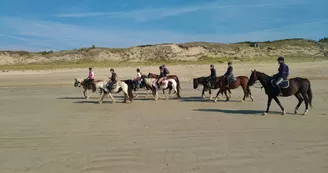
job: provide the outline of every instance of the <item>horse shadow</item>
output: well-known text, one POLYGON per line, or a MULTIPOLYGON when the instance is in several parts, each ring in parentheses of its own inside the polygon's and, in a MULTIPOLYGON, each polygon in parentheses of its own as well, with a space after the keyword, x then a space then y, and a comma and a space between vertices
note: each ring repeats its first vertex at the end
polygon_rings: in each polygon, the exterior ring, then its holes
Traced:
MULTIPOLYGON (((213 104, 215 99, 214 96, 212 100, 211 101, 208 97, 204 99, 201 97, 181 97, 180 100, 182 102, 213 102, 213 104)), ((217 100, 217 102, 225 102, 227 101, 226 100, 221 98, 220 100, 217 100)), ((227 102, 240 102, 242 101, 234 100, 230 100, 228 101, 227 102)))
POLYGON ((58 99, 71 100, 81 99, 85 99, 85 97, 58 97, 60 98, 55 98, 58 99))
MULTIPOLYGON (((250 115, 254 115, 258 114, 263 115, 261 114, 265 111, 261 110, 232 110, 216 109, 194 109, 194 111, 205 112, 214 112, 218 113, 235 114, 250 115)), ((269 114, 281 114, 281 112, 275 111, 270 111, 269 114)))

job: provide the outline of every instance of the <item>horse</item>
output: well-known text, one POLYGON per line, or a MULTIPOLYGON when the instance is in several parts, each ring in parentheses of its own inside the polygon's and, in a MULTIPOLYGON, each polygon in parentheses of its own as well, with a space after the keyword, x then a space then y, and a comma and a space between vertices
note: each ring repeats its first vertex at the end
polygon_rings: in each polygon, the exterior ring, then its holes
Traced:
MULTIPOLYGON (((139 89, 140 88, 144 88, 146 91, 146 96, 145 96, 147 99, 148 95, 148 91, 151 89, 146 85, 143 84, 145 83, 141 83, 141 85, 137 85, 137 83, 135 88, 133 88, 133 89, 135 93, 135 97, 137 98, 138 96, 137 92, 139 89)), ((148 77, 145 75, 141 75, 141 79, 144 78, 148 77)), ((134 80, 136 84, 137 81, 134 80)))
MULTIPOLYGON (((89 99, 89 97, 87 93, 88 93, 88 90, 92 90, 92 92, 94 92, 99 88, 100 88, 105 84, 103 83, 107 83, 103 80, 95 80, 94 83, 95 84, 94 87, 96 88, 93 88, 93 86, 91 82, 90 82, 87 87, 87 85, 85 81, 85 79, 81 78, 75 78, 74 81, 74 87, 80 87, 82 86, 84 90, 83 93, 84 97, 87 99, 89 99)), ((100 95, 97 97, 100 98, 103 93, 101 89, 99 91, 100 95)))
POLYGON ((109 95, 109 97, 111 98, 113 105, 116 102, 114 98, 111 93, 118 93, 122 91, 124 94, 124 99, 123 103, 127 103, 127 98, 129 95, 129 99, 132 103, 133 102, 133 98, 132 89, 130 93, 129 90, 129 85, 124 82, 120 80, 118 80, 115 85, 112 86, 116 86, 109 91, 106 90, 107 86, 107 83, 104 83, 102 87, 99 89, 103 90, 104 93, 99 102, 100 105, 102 103, 105 96, 105 95, 109 95))
POLYGON ((177 83, 174 79, 166 79, 161 82, 163 83, 159 85, 161 86, 158 86, 155 84, 157 80, 158 79, 154 78, 146 77, 147 78, 142 78, 142 82, 152 90, 153 95, 155 98, 155 100, 158 100, 159 96, 158 95, 158 90, 164 90, 169 89, 169 93, 166 96, 166 100, 170 99, 169 98, 170 93, 171 95, 172 90, 176 93, 178 98, 181 98, 180 93, 180 88, 181 90, 179 79, 177 83))
MULTIPOLYGON (((166 76, 166 79, 171 79, 172 78, 173 79, 178 83, 179 80, 177 76, 175 75, 170 75, 166 76)), ((149 77, 158 79, 159 77, 159 75, 153 73, 149 73, 148 76, 149 77)), ((163 94, 165 94, 165 90, 163 90, 163 94)))
MULTIPOLYGON (((201 95, 204 100, 205 98, 205 91, 209 90, 210 98, 209 96, 210 101, 212 99, 212 95, 210 94, 212 94, 211 89, 217 89, 219 88, 218 81, 219 78, 217 77, 214 83, 214 86, 212 81, 212 85, 210 88, 208 85, 208 80, 207 82, 208 77, 206 77, 202 76, 204 77, 193 78, 193 88, 196 89, 197 89, 199 84, 202 85, 203 85, 202 95, 201 95)), ((229 88, 228 91, 230 95, 231 98, 231 92, 229 88)))
MULTIPOLYGON (((229 81, 229 85, 228 87, 224 86, 224 76, 220 76, 218 81, 220 89, 217 94, 215 99, 215 103, 216 102, 220 92, 222 95, 224 91, 226 97, 226 101, 229 101, 230 96, 229 98, 227 95, 226 90, 235 89, 239 88, 241 86, 243 90, 244 94, 244 96, 242 100, 242 102, 245 101, 246 97, 250 97, 251 100, 254 101, 253 96, 252 98, 250 87, 249 89, 248 82, 249 80, 247 76, 239 76, 234 79, 235 80, 229 81)), ((229 80, 231 80, 230 78, 229 80)))
MULTIPOLYGON (((295 108, 294 113, 296 115, 299 108, 303 101, 305 102, 305 110, 303 114, 301 115, 306 115, 308 112, 308 106, 309 104, 312 109, 312 100, 313 96, 311 88, 311 84, 309 80, 306 78, 295 77, 287 80, 285 80, 280 84, 281 88, 282 97, 288 97, 293 95, 298 99, 298 103, 295 108)), ((248 82, 248 86, 250 86, 254 85, 255 81, 259 80, 265 90, 265 92, 268 97, 267 109, 266 110, 262 115, 266 115, 269 111, 272 99, 274 99, 281 109, 282 111, 282 115, 285 115, 286 113, 284 108, 281 104, 277 96, 277 89, 275 85, 274 84, 275 81, 273 77, 267 75, 267 74, 254 70, 252 70, 251 73, 250 78, 248 82)))

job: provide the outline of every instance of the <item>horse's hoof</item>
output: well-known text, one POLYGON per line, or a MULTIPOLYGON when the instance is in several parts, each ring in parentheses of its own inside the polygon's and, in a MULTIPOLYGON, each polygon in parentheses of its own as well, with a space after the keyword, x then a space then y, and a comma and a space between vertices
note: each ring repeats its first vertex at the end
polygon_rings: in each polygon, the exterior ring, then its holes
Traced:
POLYGON ((244 100, 241 100, 241 102, 244 102, 244 100))
POLYGON ((215 99, 214 101, 216 104, 217 100, 217 99, 215 99))
POLYGON ((284 111, 280 114, 283 115, 287 114, 286 113, 286 111, 284 111))
POLYGON ((307 115, 308 111, 307 109, 302 115, 307 115))
POLYGON ((263 112, 262 116, 267 115, 267 113, 265 112, 263 112))
POLYGON ((102 104, 102 101, 99 101, 98 104, 102 104))
POLYGON ((112 101, 112 104, 115 104, 116 102, 117 101, 112 101))

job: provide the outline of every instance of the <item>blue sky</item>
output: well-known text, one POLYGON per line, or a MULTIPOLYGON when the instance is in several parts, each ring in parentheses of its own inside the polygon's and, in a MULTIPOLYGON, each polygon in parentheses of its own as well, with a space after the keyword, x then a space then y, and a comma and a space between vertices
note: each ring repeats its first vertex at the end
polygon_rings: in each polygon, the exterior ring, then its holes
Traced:
POLYGON ((326 8, 328 4, 328 0, 219 0, 110 0, 0 0, 0 49, 37 51, 46 50, 58 50, 79 48, 93 45, 104 47, 128 47, 136 45, 174 42, 181 43, 195 41, 205 41, 225 43, 230 43, 242 41, 260 41, 290 38, 305 38, 317 40, 328 35, 328 13, 326 8))

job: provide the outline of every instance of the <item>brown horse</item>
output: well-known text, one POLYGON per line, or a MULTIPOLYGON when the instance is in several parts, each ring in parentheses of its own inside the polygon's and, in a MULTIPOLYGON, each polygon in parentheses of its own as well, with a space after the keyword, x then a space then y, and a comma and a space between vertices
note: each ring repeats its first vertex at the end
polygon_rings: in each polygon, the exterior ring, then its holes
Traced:
MULTIPOLYGON (((295 77, 284 81, 280 84, 281 87, 282 97, 288 97, 294 95, 298 100, 298 104, 296 105, 294 113, 297 114, 297 112, 299 108, 303 101, 305 102, 305 112, 302 114, 305 115, 308 113, 308 106, 312 107, 312 100, 313 96, 311 88, 311 84, 309 80, 306 78, 295 77)), ((282 115, 286 114, 284 107, 281 104, 278 98, 277 93, 277 89, 275 85, 274 87, 274 78, 264 73, 254 70, 253 69, 248 84, 250 86, 254 85, 255 81, 259 80, 263 87, 264 87, 266 95, 268 96, 267 108, 263 115, 267 114, 269 111, 272 100, 273 98, 277 103, 282 111, 282 115)))
POLYGON ((249 80, 247 76, 240 76, 236 77, 236 81, 229 83, 229 85, 228 87, 224 86, 225 84, 224 80, 224 76, 220 76, 219 78, 219 82, 220 90, 219 90, 215 99, 216 102, 220 92, 222 94, 224 92, 226 97, 226 101, 229 101, 229 97, 227 95, 226 90, 235 89, 240 87, 241 86, 244 92, 244 96, 242 100, 243 101, 245 101, 246 97, 249 97, 250 95, 250 98, 253 102, 253 96, 252 98, 251 92, 247 84, 248 84, 248 80, 249 80))

